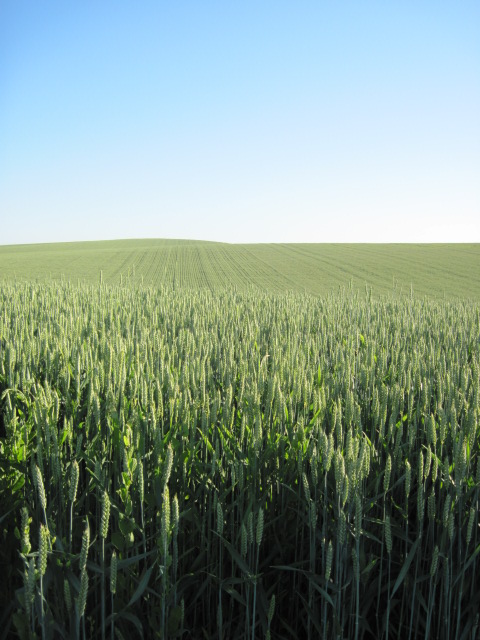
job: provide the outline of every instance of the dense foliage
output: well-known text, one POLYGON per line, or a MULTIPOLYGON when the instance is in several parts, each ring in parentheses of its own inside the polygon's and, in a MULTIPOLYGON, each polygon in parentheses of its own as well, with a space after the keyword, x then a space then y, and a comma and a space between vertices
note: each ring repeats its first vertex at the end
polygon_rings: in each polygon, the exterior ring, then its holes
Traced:
POLYGON ((0 443, 1 604, 3 633, 28 637, 337 638, 475 638, 479 620, 480 365, 479 306, 468 302, 433 302, 402 296, 379 300, 350 290, 318 299, 305 294, 197 291, 136 285, 4 284, 0 289, 0 384, 3 431, 0 443))

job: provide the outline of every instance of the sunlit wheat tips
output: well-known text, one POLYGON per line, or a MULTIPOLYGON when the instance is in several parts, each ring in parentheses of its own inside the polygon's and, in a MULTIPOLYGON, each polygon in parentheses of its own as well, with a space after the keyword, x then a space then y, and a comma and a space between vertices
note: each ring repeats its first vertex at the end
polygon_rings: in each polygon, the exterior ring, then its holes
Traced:
POLYGON ((110 590, 112 594, 116 593, 117 578, 118 564, 118 560, 117 555, 115 549, 112 553, 110 569, 110 590))
POLYGON ((86 520, 82 537, 82 542, 80 554, 79 559, 79 566, 81 573, 86 569, 87 559, 90 542, 90 529, 88 519, 86 520))
POLYGON ((23 507, 21 511, 21 550, 24 555, 28 555, 31 550, 30 535, 30 524, 32 520, 29 516, 27 508, 23 507))
POLYGON ((71 467, 70 483, 69 490, 69 499, 71 503, 74 503, 76 496, 78 487, 79 477, 79 466, 77 460, 74 460, 71 467))
POLYGON ((41 576, 45 575, 47 566, 47 557, 49 549, 49 542, 50 544, 49 534, 47 529, 42 523, 40 526, 39 544, 38 563, 38 570, 41 576))
POLYGON ((33 470, 34 480, 35 485, 37 489, 39 501, 44 514, 45 520, 46 525, 46 516, 47 504, 45 490, 41 471, 37 465, 35 465, 33 470))
POLYGON ((105 489, 103 495, 101 509, 100 532, 100 536, 105 539, 107 537, 109 524, 110 512, 110 501, 108 493, 105 489))

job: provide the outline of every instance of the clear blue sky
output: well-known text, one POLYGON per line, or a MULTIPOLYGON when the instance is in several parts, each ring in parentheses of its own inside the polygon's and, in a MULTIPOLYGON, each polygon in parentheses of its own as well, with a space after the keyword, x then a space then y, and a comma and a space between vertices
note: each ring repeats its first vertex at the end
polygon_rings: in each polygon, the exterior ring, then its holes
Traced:
POLYGON ((229 242, 480 241, 480 1, 403 1, 201 0, 138 1, 124 0, 0 0, 0 244, 144 237, 209 239, 229 242))

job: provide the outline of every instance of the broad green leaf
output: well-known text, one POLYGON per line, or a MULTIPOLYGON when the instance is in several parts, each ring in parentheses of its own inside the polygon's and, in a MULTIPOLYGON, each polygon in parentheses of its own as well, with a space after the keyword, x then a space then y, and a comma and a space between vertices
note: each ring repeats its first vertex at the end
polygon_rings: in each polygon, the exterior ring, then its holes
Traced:
POLYGON ((127 606, 129 607, 135 603, 143 594, 147 586, 152 572, 155 565, 146 570, 141 578, 139 583, 127 606))

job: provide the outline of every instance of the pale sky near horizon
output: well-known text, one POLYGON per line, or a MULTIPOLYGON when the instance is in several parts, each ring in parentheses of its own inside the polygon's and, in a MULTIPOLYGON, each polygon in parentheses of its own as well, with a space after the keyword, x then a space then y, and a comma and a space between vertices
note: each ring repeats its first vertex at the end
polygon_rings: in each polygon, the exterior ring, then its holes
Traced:
POLYGON ((237 242, 480 242, 480 2, 319 0, 169 1, 85 0, 81 2, 0 0, 0 244, 128 238, 183 238, 237 242))

